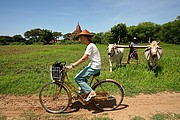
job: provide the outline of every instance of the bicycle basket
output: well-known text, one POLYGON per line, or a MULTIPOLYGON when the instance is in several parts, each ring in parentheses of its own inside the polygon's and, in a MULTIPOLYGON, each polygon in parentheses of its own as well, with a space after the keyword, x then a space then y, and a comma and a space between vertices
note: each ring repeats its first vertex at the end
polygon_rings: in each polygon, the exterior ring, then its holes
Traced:
POLYGON ((63 72, 64 66, 62 63, 55 62, 57 63, 53 63, 55 64, 51 65, 50 70, 51 79, 54 80, 61 80, 63 76, 63 72))

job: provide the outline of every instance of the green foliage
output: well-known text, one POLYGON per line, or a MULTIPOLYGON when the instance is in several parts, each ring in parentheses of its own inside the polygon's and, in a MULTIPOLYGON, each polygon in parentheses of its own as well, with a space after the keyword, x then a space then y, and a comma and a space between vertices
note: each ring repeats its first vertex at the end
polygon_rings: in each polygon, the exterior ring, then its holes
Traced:
POLYGON ((107 117, 99 117, 95 116, 90 120, 114 120, 107 117))
MULTIPOLYGON (((56 61, 66 61, 67 65, 79 59, 84 53, 86 46, 82 44, 75 44, 71 45, 42 45, 20 46, 22 45, 14 46, 1 46, 0 53, 0 90, 1 88, 0 94, 34 94, 38 93, 41 86, 50 81, 49 67, 56 61)), ((113 72, 109 73, 109 63, 106 49, 108 45, 97 45, 100 51, 102 60, 102 70, 99 79, 104 79, 108 78, 117 80, 119 82, 124 86, 125 90, 125 95, 135 95, 141 93, 154 93, 163 91, 176 92, 180 92, 180 79, 179 75, 180 71, 179 65, 180 67, 180 52, 179 45, 173 45, 169 44, 161 43, 161 47, 165 50, 162 58, 156 71, 150 71, 147 66, 143 53, 144 49, 138 49, 139 58, 139 63, 131 59, 130 64, 125 64, 127 60, 129 49, 125 48, 123 60, 123 66, 116 68, 114 64, 113 68, 113 72)), ((89 61, 86 62, 73 69, 68 73, 69 77, 72 81, 77 72, 87 65, 89 61)), ((75 81, 73 85, 76 85, 75 81)))
POLYGON ((92 37, 94 38, 92 38, 94 43, 97 43, 101 44, 103 40, 104 33, 102 32, 96 34, 92 37))
POLYGON ((125 38, 127 35, 127 29, 125 24, 121 23, 117 25, 115 25, 115 26, 111 28, 111 30, 113 37, 114 41, 109 41, 109 43, 115 43, 119 44, 122 43, 126 43, 125 38))
POLYGON ((11 42, 14 42, 12 37, 8 36, 0 36, 0 45, 7 45, 11 42))
POLYGON ((172 22, 169 22, 165 24, 163 24, 161 28, 160 34, 161 38, 160 36, 161 41, 168 43, 176 44, 180 44, 180 33, 179 35, 180 31, 180 19, 176 20, 172 22))
POLYGON ((27 39, 25 39, 20 35, 15 35, 12 37, 14 42, 23 42, 27 39))
POLYGON ((157 36, 159 35, 157 35, 160 29, 160 25, 154 24, 156 23, 148 22, 142 22, 144 23, 139 23, 135 28, 134 32, 136 33, 134 33, 136 36, 137 37, 141 40, 138 42, 144 42, 144 43, 148 42, 149 38, 156 38, 157 40, 157 36))
POLYGON ((37 117, 34 112, 30 111, 26 111, 28 112, 23 112, 25 113, 21 114, 22 118, 26 119, 27 120, 32 120, 36 118, 37 118, 37 117))
POLYGON ((92 41, 97 44, 105 44, 106 45, 110 43, 110 41, 114 41, 113 37, 112 32, 109 31, 104 33, 102 32, 96 34, 92 37, 92 41))
POLYGON ((67 33, 63 35, 64 40, 70 40, 71 33, 67 33))
POLYGON ((130 119, 131 120, 145 120, 145 119, 139 116, 136 116, 130 119))
POLYGON ((153 115, 151 119, 154 120, 176 120, 180 119, 180 114, 170 114, 172 113, 166 114, 161 113, 153 115))
POLYGON ((52 31, 46 30, 41 30, 40 34, 39 39, 40 42, 44 42, 44 44, 49 44, 51 40, 53 40, 54 39, 52 31))
POLYGON ((58 38, 64 35, 60 32, 54 32, 52 33, 54 38, 56 39, 60 39, 58 38))
POLYGON ((28 40, 33 40, 34 42, 38 42, 38 39, 40 35, 41 31, 41 29, 39 28, 35 29, 33 29, 29 31, 26 31, 24 34, 25 38, 28 40))
MULTIPOLYGON (((153 120, 179 120, 180 118, 180 114, 166 113, 168 114, 161 113, 157 113, 159 114, 152 115, 150 119, 153 120)), ((136 117, 132 117, 131 120, 145 120, 145 119, 139 116, 134 116, 136 117)))
POLYGON ((37 29, 31 29, 30 31, 26 31, 24 34, 24 35, 27 40, 27 41, 24 42, 27 44, 33 44, 34 42, 39 43, 44 42, 44 44, 49 44, 51 40, 56 40, 63 35, 62 34, 61 32, 53 32, 50 30, 42 29, 42 30, 39 28, 35 28, 37 29))

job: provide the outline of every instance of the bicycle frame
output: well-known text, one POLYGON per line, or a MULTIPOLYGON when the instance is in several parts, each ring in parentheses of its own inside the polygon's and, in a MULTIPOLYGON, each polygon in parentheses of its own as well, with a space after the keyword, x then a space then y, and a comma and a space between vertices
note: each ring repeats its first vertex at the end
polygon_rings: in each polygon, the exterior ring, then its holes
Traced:
MULTIPOLYGON (((90 102, 84 101, 84 97, 87 95, 83 94, 79 94, 78 92, 78 88, 77 88, 73 85, 72 84, 69 78, 68 79, 67 69, 65 68, 63 76, 61 81, 53 81, 61 84, 63 84, 70 92, 71 95, 70 98, 71 96, 70 100, 72 104, 72 93, 75 93, 77 95, 79 102, 80 102, 84 105, 86 105, 90 102)), ((97 76, 93 76, 90 78, 89 85, 92 87, 94 79, 97 81, 95 83, 99 82, 98 78, 97 80, 97 76)), ((61 91, 61 87, 60 86, 60 90, 59 93, 61 91)))

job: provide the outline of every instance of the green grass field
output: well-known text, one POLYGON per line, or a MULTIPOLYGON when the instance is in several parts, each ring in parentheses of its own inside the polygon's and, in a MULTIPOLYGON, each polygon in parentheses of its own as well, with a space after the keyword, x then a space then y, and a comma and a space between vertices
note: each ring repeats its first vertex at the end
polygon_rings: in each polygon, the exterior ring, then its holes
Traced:
MULTIPOLYGON (((0 94, 38 94, 40 88, 46 83, 51 81, 50 76, 49 70, 49 66, 56 61, 66 61, 67 65, 79 59, 83 54, 85 50, 86 46, 82 44, 77 44, 73 45, 48 45, 16 46, 0 46, 0 94)), ((161 47, 165 50, 162 58, 156 71, 151 71, 147 68, 147 64, 144 57, 143 53, 144 49, 139 49, 139 62, 131 60, 130 64, 126 64, 129 49, 125 49, 123 61, 123 65, 121 67, 114 69, 112 73, 109 72, 109 65, 107 53, 106 49, 107 45, 97 45, 100 51, 102 59, 102 69, 101 74, 99 78, 104 79, 108 78, 115 79, 123 85, 125 89, 125 96, 134 95, 140 93, 148 93, 148 94, 165 91, 172 92, 180 92, 180 45, 176 45, 161 43, 161 47)), ((68 74, 72 81, 76 85, 73 79, 77 72, 87 65, 89 61, 88 61, 71 70, 68 74)))

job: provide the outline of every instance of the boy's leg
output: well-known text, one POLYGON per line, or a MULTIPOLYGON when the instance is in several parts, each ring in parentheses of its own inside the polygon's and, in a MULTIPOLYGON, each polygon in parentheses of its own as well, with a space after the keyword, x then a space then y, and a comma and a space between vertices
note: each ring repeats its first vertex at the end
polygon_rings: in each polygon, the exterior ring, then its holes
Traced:
POLYGON ((99 72, 101 70, 95 70, 93 69, 89 66, 86 67, 75 76, 75 80, 76 82, 86 94, 90 93, 92 90, 92 89, 87 83, 89 78, 93 75, 99 72))

